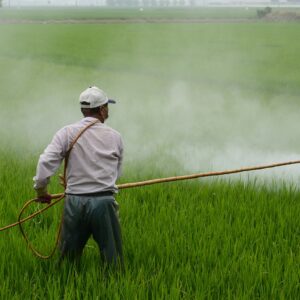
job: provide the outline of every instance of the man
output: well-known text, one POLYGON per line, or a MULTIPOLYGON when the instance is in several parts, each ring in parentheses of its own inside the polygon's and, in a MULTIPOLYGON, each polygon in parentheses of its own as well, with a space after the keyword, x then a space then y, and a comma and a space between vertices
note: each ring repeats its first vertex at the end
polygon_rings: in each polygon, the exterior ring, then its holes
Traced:
POLYGON ((81 93, 79 100, 84 118, 78 122, 63 128, 56 133, 53 139, 39 159, 36 175, 33 179, 39 202, 51 202, 51 197, 47 191, 47 185, 52 175, 56 172, 64 158, 68 161, 65 176, 66 198, 63 215, 63 221, 60 242, 61 259, 67 256, 71 260, 79 260, 88 238, 92 235, 99 247, 101 257, 105 263, 115 265, 122 262, 122 247, 121 234, 118 216, 118 205, 114 198, 114 194, 118 192, 115 182, 120 175, 123 155, 123 144, 120 134, 103 123, 108 117, 108 104, 116 102, 109 99, 103 91, 97 87, 93 86, 81 93), (80 131, 86 130, 80 135, 80 131))

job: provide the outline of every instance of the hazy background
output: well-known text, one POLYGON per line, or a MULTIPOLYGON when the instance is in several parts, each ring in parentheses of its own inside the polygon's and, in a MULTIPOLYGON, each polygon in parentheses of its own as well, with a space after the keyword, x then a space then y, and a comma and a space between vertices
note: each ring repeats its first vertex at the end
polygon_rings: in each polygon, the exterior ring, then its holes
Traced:
MULTIPOLYGON (((1 44, 0 55, 0 96, 2 107, 0 111, 0 129, 2 148, 9 148, 19 153, 30 153, 37 156, 45 147, 59 128, 81 118, 78 102, 79 94, 90 85, 97 85, 118 101, 117 105, 111 106, 108 124, 120 132, 124 139, 126 152, 124 171, 150 169, 154 176, 161 173, 168 175, 220 170, 299 159, 299 139, 296 125, 299 118, 299 63, 298 54, 300 50, 297 25, 255 24, 155 24, 150 26, 145 24, 111 25, 3 25, 0 29, 1 44)), ((257 173, 262 180, 273 178, 299 181, 299 167, 295 166, 257 173)))
POLYGON ((238 1, 230 0, 217 0, 219 1, 211 0, 152 0, 125 0, 121 1, 111 0, 3 0, 3 6, 9 7, 34 6, 99 6, 107 6, 105 5, 114 6, 145 6, 143 7, 152 6, 161 6, 166 7, 171 6, 180 7, 189 6, 224 5, 230 5, 239 6, 243 5, 247 6, 256 5, 271 5, 275 6, 279 5, 299 5, 300 1, 294 0, 289 1, 283 0, 274 1, 270 0, 242 0, 238 1))

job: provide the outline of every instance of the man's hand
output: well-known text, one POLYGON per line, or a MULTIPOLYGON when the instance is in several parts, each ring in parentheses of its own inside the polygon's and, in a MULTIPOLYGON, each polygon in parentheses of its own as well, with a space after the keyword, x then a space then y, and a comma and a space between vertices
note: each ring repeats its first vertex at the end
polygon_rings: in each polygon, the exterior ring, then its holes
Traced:
POLYGON ((48 195, 40 196, 34 201, 41 203, 45 203, 50 204, 52 199, 51 195, 50 194, 46 194, 48 195))
POLYGON ((45 188, 36 189, 37 197, 36 202, 43 203, 45 203, 50 204, 52 199, 51 195, 47 193, 47 187, 43 187, 45 188))

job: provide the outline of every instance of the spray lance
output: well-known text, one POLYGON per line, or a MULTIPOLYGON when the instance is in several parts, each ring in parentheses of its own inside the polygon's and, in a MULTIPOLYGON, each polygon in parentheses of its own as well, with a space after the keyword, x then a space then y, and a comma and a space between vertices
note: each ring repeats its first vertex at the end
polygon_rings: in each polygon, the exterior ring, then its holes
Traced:
MULTIPOLYGON (((30 250, 38 257, 43 259, 47 259, 51 258, 54 254, 58 244, 61 230, 62 220, 60 222, 58 230, 54 248, 49 255, 44 255, 37 251, 31 244, 22 226, 23 223, 32 219, 38 215, 44 212, 50 208, 58 203, 65 198, 65 193, 58 194, 54 194, 48 196, 50 197, 42 201, 38 198, 32 199, 26 202, 20 211, 17 222, 11 224, 4 227, 0 228, 0 232, 18 226, 30 250), (47 205, 43 208, 24 218, 22 218, 24 211, 32 204, 37 202, 41 202, 47 205), (51 200, 55 200, 52 203, 51 200)), ((130 183, 120 184, 116 186, 119 190, 150 185, 169 182, 185 180, 189 180, 199 178, 226 175, 272 168, 279 167, 296 164, 300 164, 300 159, 295 161, 291 161, 272 164, 263 165, 230 170, 211 172, 191 174, 191 175, 176 176, 164 178, 160 178, 130 183)), ((97 120, 92 122, 82 129, 77 136, 73 141, 66 155, 64 163, 64 175, 60 176, 61 180, 61 184, 66 188, 66 171, 68 163, 68 159, 71 151, 73 147, 82 134, 89 128, 100 120, 97 120)))

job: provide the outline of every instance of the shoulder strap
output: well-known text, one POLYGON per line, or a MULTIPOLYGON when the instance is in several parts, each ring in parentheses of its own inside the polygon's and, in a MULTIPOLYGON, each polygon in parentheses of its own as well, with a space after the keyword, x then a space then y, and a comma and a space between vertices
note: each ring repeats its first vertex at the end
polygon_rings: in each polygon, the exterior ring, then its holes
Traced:
POLYGON ((65 190, 67 185, 66 180, 66 172, 68 164, 70 153, 74 146, 78 140, 87 129, 91 127, 95 124, 101 121, 98 120, 98 119, 94 121, 93 121, 83 128, 80 131, 74 139, 71 144, 69 148, 66 153, 64 161, 64 171, 63 176, 60 176, 61 182, 61 184, 64 186, 65 190))

